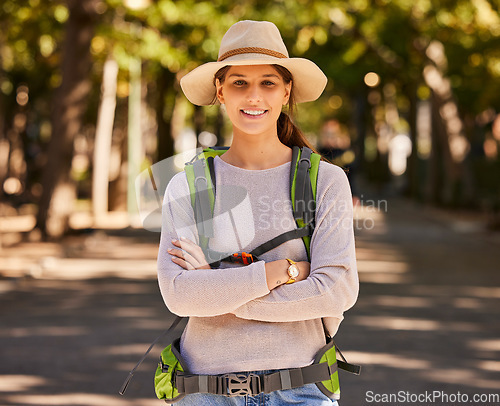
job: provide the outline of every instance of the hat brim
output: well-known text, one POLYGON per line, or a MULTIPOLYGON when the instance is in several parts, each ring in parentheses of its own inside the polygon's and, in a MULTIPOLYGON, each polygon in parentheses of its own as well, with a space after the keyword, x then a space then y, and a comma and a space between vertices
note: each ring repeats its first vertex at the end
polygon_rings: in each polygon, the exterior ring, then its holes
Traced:
POLYGON ((318 66, 313 62, 307 59, 301 58, 278 58, 261 54, 248 53, 235 56, 220 62, 210 62, 202 65, 196 68, 184 76, 180 81, 181 88, 190 102, 196 105, 204 106, 218 103, 216 99, 216 89, 213 81, 215 73, 220 69, 226 66, 269 65, 274 64, 282 66, 289 70, 293 77, 293 91, 296 104, 316 100, 322 93, 327 83, 327 78, 318 66))

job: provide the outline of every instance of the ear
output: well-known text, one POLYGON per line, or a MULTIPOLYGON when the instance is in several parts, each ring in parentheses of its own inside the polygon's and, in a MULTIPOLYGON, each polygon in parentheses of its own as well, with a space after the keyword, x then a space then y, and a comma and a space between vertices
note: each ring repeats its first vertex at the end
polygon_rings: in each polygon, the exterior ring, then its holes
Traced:
POLYGON ((223 104, 224 104, 223 90, 223 87, 219 79, 216 79, 216 96, 220 103, 223 104))
POLYGON ((285 84, 285 93, 283 101, 283 105, 287 105, 290 98, 292 85, 292 84, 291 80, 289 83, 285 84))

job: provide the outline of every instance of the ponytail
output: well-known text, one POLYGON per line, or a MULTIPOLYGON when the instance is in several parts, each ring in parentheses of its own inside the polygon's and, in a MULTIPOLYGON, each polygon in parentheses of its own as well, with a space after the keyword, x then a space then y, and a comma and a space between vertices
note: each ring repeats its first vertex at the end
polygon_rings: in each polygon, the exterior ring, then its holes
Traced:
POLYGON ((295 146, 301 148, 305 146, 316 152, 308 141, 303 133, 293 122, 290 116, 286 112, 281 112, 277 122, 278 137, 282 143, 291 148, 295 146))
POLYGON ((302 131, 294 124, 292 120, 295 107, 293 88, 293 78, 289 70, 279 65, 272 65, 282 77, 285 83, 289 83, 292 82, 292 90, 288 102, 288 114, 282 111, 277 122, 277 130, 280 141, 287 146, 291 148, 295 146, 301 148, 305 146, 309 148, 314 152, 317 152, 308 141, 302 131))

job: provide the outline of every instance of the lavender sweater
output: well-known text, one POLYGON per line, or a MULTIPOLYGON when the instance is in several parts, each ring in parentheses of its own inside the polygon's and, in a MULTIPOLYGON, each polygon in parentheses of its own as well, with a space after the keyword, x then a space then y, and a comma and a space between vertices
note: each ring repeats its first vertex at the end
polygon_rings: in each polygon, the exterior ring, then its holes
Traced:
MULTIPOLYGON (((359 282, 356 268, 351 191, 343 169, 321 161, 318 175, 317 194, 316 227, 311 240, 311 273, 306 280, 268 290, 265 272, 265 262, 288 258, 298 261, 307 261, 307 256, 302 239, 291 240, 262 255, 260 261, 246 266, 223 262, 219 269, 201 270, 185 270, 171 260, 166 248, 174 248, 170 241, 184 236, 198 243, 198 237, 185 172, 178 173, 169 183, 165 193, 162 218, 162 228, 158 259, 158 281, 163 298, 171 313, 190 318, 181 340, 181 352, 192 374, 217 374, 233 372, 301 367, 311 364, 317 351, 325 344, 322 317, 331 335, 335 334, 346 310, 353 306, 357 298, 359 282)), ((289 189, 290 163, 266 170, 248 170, 233 166, 216 157, 215 162, 217 193, 214 211, 214 238, 210 239, 210 249, 230 253, 251 250, 281 233, 296 228, 292 213, 289 189)))

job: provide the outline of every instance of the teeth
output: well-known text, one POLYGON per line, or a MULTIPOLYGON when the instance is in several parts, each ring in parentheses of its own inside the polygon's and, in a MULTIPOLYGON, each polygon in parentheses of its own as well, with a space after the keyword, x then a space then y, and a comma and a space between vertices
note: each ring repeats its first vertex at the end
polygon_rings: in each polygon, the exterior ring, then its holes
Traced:
POLYGON ((255 116, 260 115, 265 113, 265 110, 243 110, 244 113, 250 115, 255 116))

